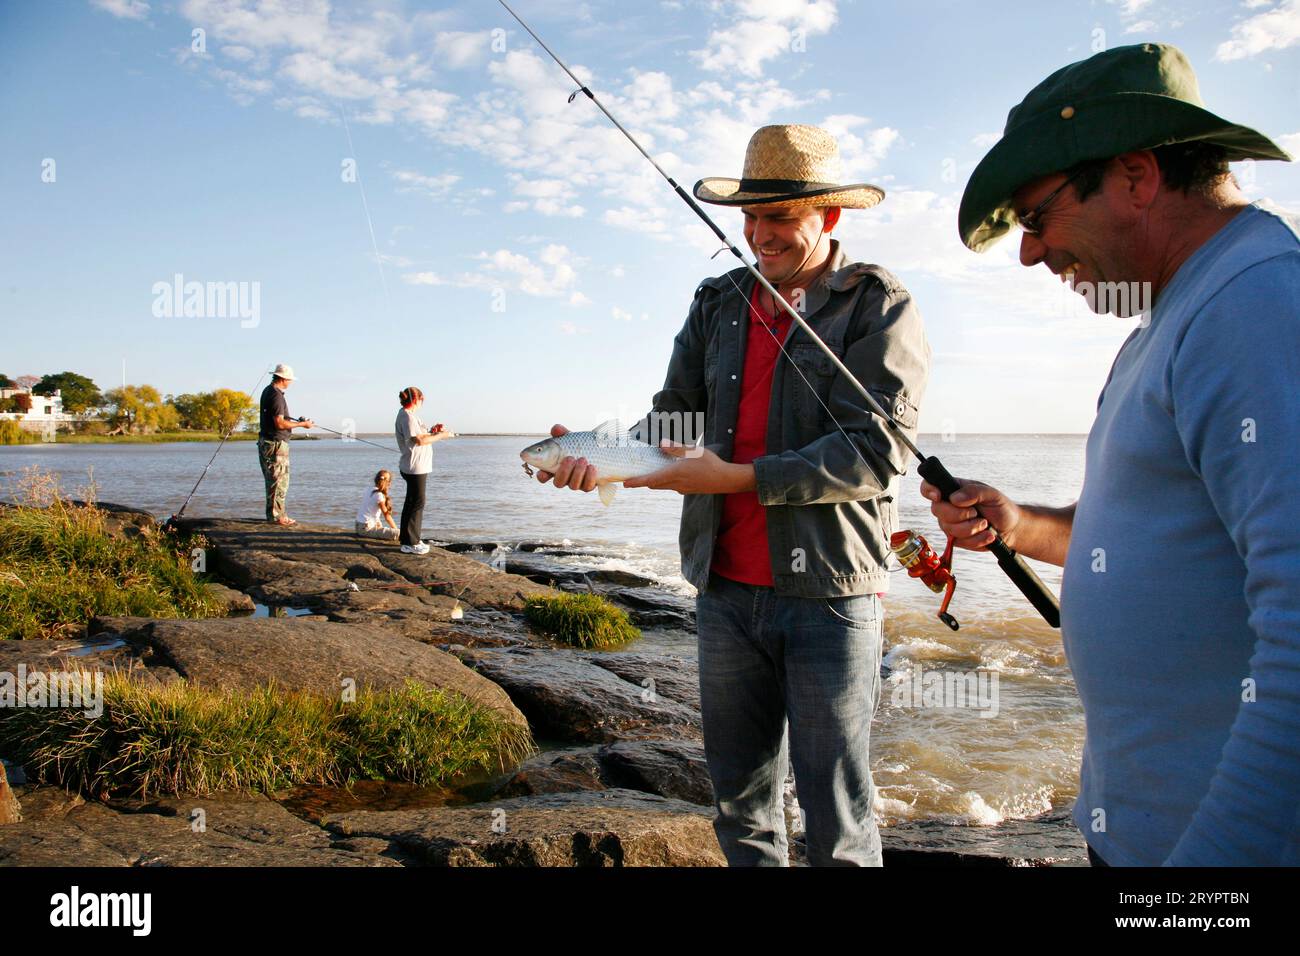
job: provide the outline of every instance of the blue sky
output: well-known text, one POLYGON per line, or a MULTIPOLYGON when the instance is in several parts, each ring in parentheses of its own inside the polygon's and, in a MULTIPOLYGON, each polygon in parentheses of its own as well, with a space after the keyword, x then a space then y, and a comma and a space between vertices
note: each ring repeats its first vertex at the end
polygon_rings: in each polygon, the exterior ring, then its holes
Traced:
MULTIPOLYGON (((617 414, 640 414, 657 388, 697 281, 732 264, 709 258, 718 244, 588 101, 565 102, 573 86, 492 0, 360 4, 239 0, 0 3, 0 323, 0 371, 13 375, 78 370, 108 388, 126 379, 175 393, 223 387, 250 390, 260 372, 283 360, 298 370, 289 408, 334 428, 389 429, 403 385, 425 389, 427 417, 466 431, 542 430, 557 420, 581 428, 617 414), (183 281, 244 283, 259 294, 256 317, 161 315, 156 284, 183 281)), ((1208 107, 1300 151, 1300 11, 1299 0, 986 3, 824 0, 517 0, 515 6, 684 185, 704 175, 738 175, 748 134, 767 122, 823 124, 840 138, 847 176, 881 184, 888 198, 873 211, 847 211, 838 233, 852 257, 881 264, 899 274, 922 308, 935 358, 921 424, 924 431, 1087 431, 1110 361, 1132 324, 1090 314, 1044 270, 1021 269, 1010 241, 979 257, 961 247, 954 224, 962 187, 1015 103, 1046 74, 1103 46, 1157 40, 1180 45, 1195 64, 1208 107)), ((1249 195, 1300 209, 1300 168, 1261 162, 1238 170, 1249 195)), ((740 213, 720 208, 715 218, 739 240, 740 213)))

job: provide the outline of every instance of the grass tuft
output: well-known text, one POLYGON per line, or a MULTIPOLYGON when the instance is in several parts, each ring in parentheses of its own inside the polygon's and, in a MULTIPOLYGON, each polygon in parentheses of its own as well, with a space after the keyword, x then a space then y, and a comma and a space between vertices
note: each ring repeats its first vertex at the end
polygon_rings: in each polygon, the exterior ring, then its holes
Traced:
POLYGON ((576 647, 601 649, 620 646, 640 636, 640 630, 633 625, 625 612, 602 597, 592 594, 564 594, 555 596, 535 597, 528 599, 525 605, 525 617, 529 624, 546 634, 576 647))
POLYGON ((422 786, 445 786, 461 774, 478 770, 499 772, 515 765, 534 749, 529 729, 455 693, 408 681, 401 689, 359 692, 351 703, 304 692, 283 692, 270 685, 251 691, 211 690, 179 681, 161 688, 142 685, 116 673, 104 676, 103 713, 94 718, 77 709, 55 708, 0 708, 0 749, 38 779, 91 795, 204 794, 219 790, 269 791, 305 784, 345 786, 359 779, 402 781, 422 786))
POLYGON ((225 605, 208 594, 202 580, 190 569, 190 543, 152 528, 132 529, 130 534, 109 534, 106 513, 93 505, 71 506, 48 476, 28 475, 17 503, 0 507, 0 639, 52 638, 77 634, 96 615, 127 615, 160 618, 195 618, 225 616, 225 605))

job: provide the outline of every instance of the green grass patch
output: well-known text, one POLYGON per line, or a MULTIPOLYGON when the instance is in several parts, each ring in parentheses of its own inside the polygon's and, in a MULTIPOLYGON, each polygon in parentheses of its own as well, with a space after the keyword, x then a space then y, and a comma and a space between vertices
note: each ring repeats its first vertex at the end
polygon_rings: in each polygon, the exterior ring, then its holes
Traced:
POLYGON ((103 713, 96 718, 69 708, 0 708, 0 749, 40 780, 89 794, 204 794, 219 790, 269 791, 305 784, 345 786, 359 779, 399 781, 424 786, 443 786, 473 771, 503 772, 535 749, 528 728, 462 696, 409 681, 400 689, 358 692, 354 703, 303 692, 283 692, 270 685, 251 691, 208 690, 180 681, 160 688, 142 685, 116 673, 104 678, 103 713))
POLYGON ((226 616, 226 606, 206 592, 203 580, 191 570, 190 548, 197 543, 150 528, 131 535, 108 534, 105 513, 94 506, 73 506, 55 492, 48 492, 42 506, 22 504, 0 508, 0 639, 55 638, 78 634, 95 615, 128 615, 161 618, 196 618, 226 616))
POLYGON ((526 621, 536 629, 560 641, 582 648, 607 648, 620 646, 640 636, 640 630, 633 625, 625 612, 604 598, 593 594, 564 594, 555 596, 535 597, 527 599, 524 610, 526 621))

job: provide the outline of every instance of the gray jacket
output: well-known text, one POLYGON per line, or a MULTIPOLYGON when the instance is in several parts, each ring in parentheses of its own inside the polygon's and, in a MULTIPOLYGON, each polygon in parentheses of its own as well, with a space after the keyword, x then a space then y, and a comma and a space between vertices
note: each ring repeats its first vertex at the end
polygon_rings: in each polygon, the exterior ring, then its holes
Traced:
MULTIPOLYGON (((759 501, 765 508, 775 592, 790 596, 831 597, 886 591, 890 583, 885 567, 889 535, 897 526, 896 485, 911 456, 804 332, 793 325, 774 369, 765 454, 754 461, 759 501)), ((929 369, 930 351, 919 312, 899 280, 880 266, 851 262, 833 240, 831 264, 804 296, 803 315, 811 326, 913 439, 929 369)), ((663 390, 653 398, 659 437, 676 437, 667 422, 704 413, 704 443, 726 461, 731 459, 749 323, 748 306, 756 279, 743 267, 700 284, 684 326, 677 335, 663 390)), ((683 574, 698 590, 706 587, 722 509, 722 495, 685 495, 679 536, 683 574)), ((641 437, 649 437, 647 418, 637 427, 641 437)))

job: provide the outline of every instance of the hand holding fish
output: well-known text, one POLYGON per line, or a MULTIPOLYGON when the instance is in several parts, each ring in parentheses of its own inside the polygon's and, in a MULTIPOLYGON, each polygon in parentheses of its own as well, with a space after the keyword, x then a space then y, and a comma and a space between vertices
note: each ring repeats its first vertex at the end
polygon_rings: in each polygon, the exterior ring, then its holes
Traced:
MULTIPOLYGON (((537 480, 542 483, 554 479, 554 486, 558 488, 570 487, 574 490, 590 492, 596 489, 596 469, 594 465, 590 465, 585 458, 575 458, 568 456, 562 459, 554 473, 540 469, 536 473, 537 480)), ((570 432, 565 426, 558 424, 552 426, 550 433, 553 438, 559 438, 570 432)))
POLYGON ((619 482, 628 487, 650 487, 689 493, 720 493, 754 489, 755 481, 752 466, 727 463, 705 449, 664 442, 658 447, 632 438, 617 420, 609 420, 586 432, 572 432, 560 425, 552 426, 550 437, 527 447, 519 454, 526 472, 544 482, 551 480, 556 486, 585 491, 597 490, 604 505, 612 504, 619 482))
POLYGON ((679 460, 649 474, 624 480, 624 488, 642 487, 676 491, 681 494, 723 494, 756 490, 756 476, 752 464, 737 464, 724 461, 717 454, 702 446, 687 446, 664 441, 659 446, 662 451, 679 460))

